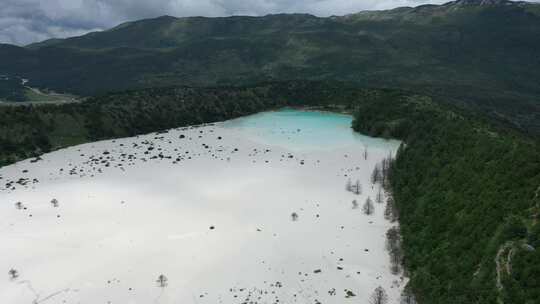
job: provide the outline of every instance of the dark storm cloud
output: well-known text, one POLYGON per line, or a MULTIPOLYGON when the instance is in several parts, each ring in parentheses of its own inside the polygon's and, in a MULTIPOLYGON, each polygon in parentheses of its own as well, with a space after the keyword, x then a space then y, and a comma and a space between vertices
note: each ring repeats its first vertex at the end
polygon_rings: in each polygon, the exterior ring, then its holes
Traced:
POLYGON ((263 15, 271 13, 308 13, 320 16, 341 15, 368 9, 384 9, 402 6, 414 6, 425 3, 442 3, 446 0, 295 0, 0 0, 0 42, 22 45, 55 37, 61 38, 78 35, 92 31, 106 29, 126 21, 154 17, 162 15, 183 16, 207 16, 252 15, 263 15))

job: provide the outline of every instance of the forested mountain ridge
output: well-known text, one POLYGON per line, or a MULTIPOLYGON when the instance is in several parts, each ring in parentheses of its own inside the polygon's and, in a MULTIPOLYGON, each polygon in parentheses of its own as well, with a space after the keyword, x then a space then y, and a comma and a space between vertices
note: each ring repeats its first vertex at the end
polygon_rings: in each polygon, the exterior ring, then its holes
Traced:
POLYGON ((191 86, 242 85, 261 82, 301 79, 350 81, 364 87, 403 88, 471 107, 512 123, 526 131, 540 132, 540 106, 537 100, 540 93, 540 54, 540 5, 522 2, 475 0, 462 0, 440 5, 426 5, 413 8, 401 8, 385 11, 370 11, 347 15, 324 18, 303 14, 284 14, 255 17, 238 16, 219 18, 190 17, 178 18, 168 16, 125 23, 109 30, 72 38, 51 40, 23 47, 0 45, 0 72, 29 79, 32 86, 85 96, 111 91, 151 87, 187 85, 191 86))

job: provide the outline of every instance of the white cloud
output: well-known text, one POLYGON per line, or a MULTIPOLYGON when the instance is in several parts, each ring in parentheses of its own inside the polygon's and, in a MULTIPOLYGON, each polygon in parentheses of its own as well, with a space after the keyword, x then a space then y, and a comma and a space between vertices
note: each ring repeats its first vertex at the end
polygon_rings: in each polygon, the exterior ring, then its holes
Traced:
POLYGON ((8 43, 22 45, 50 38, 60 38, 83 34, 92 31, 109 28, 126 21, 156 17, 162 15, 170 15, 179 17, 190 16, 206 16, 210 17, 236 15, 263 15, 271 13, 308 13, 320 16, 342 15, 368 9, 386 9, 401 6, 414 6, 427 3, 442 3, 448 0, 272 0, 0 0, 0 43, 8 43))

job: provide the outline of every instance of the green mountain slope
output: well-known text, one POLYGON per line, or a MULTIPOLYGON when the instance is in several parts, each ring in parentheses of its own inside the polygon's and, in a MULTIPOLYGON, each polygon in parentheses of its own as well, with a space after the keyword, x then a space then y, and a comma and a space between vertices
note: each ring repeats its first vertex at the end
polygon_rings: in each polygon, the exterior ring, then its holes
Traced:
POLYGON ((252 17, 203 18, 199 17, 185 18, 163 17, 126 23, 109 30, 72 38, 51 40, 21 48, 9 45, 0 45, 0 72, 30 79, 31 86, 86 95, 115 90, 176 85, 206 86, 210 85, 247 84, 261 81, 298 79, 351 81, 363 86, 401 88, 442 97, 449 101, 473 107, 530 131, 540 132, 540 105, 537 100, 540 95, 540 19, 540 5, 521 2, 517 3, 500 0, 462 0, 442 5, 431 5, 382 11, 365 12, 344 16, 324 18, 300 14, 252 17))
POLYGON ((0 75, 0 102, 9 101, 16 101, 14 102, 23 101, 26 99, 25 92, 25 88, 23 84, 21 79, 16 77, 9 77, 4 75, 0 75))

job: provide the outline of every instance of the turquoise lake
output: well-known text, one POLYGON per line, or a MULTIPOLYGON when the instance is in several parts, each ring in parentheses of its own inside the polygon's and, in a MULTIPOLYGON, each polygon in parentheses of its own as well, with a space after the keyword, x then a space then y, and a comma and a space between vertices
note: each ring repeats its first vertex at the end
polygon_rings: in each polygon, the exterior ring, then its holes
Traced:
POLYGON ((292 150, 330 150, 353 146, 366 146, 370 148, 383 148, 395 150, 399 146, 400 142, 396 140, 388 140, 366 136, 353 131, 351 127, 353 117, 350 115, 318 111, 309 111, 290 109, 281 109, 283 110, 264 112, 224 122, 223 127, 237 129, 248 133, 252 140, 265 144, 278 146, 292 150))

